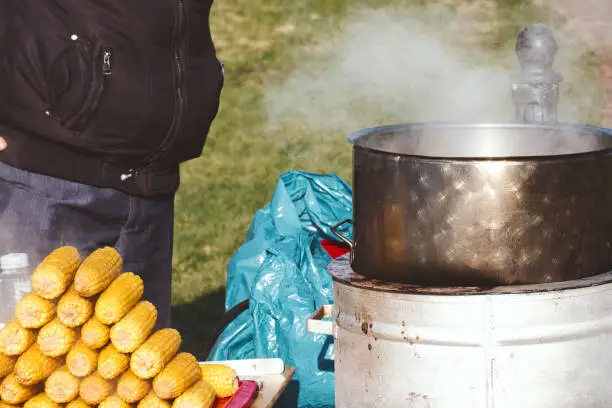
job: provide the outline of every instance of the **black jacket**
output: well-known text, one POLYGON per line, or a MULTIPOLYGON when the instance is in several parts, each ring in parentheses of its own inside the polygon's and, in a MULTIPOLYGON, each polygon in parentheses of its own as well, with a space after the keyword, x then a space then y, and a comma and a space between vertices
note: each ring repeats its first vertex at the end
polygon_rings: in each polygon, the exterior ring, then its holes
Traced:
POLYGON ((129 194, 147 197, 175 192, 179 183, 179 163, 200 156, 211 124, 217 113, 223 81, 223 72, 211 38, 209 19, 212 0, 0 0, 0 135, 7 140, 9 148, 0 154, 0 161, 25 170, 96 186, 118 189, 129 194))

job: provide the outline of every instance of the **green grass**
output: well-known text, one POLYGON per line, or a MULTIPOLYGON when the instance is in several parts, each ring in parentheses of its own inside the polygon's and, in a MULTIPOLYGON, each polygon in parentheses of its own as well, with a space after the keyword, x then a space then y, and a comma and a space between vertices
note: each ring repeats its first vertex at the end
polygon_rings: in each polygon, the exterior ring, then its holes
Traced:
MULTIPOLYGON (((219 114, 214 124, 202 157, 182 166, 182 185, 176 200, 175 246, 173 296, 174 310, 174 325, 184 333, 186 350, 197 352, 209 337, 223 310, 226 264, 233 253, 241 244, 255 211, 268 203, 280 173, 292 169, 326 173, 333 172, 350 182, 351 164, 351 148, 344 138, 350 129, 326 128, 296 117, 289 117, 270 126, 265 106, 266 92, 281 84, 298 70, 308 66, 325 72, 329 59, 329 53, 335 46, 351 12, 361 7, 406 9, 406 4, 425 5, 424 1, 360 0, 224 0, 215 2, 211 21, 215 43, 226 68, 226 81, 219 114)), ((474 42, 492 52, 510 49, 521 26, 538 21, 554 24, 546 14, 530 5, 527 0, 473 1, 443 1, 458 13, 462 11, 472 16, 482 34, 465 41, 473 43, 463 45, 468 53, 474 42)), ((354 129, 396 121, 398 117, 366 96, 352 100, 339 100, 359 113, 354 129)), ((566 98, 595 98, 584 91, 582 84, 593 80, 592 59, 586 54, 569 84, 566 98)), ((596 121, 592 111, 581 113, 585 120, 596 121)), ((407 112, 416 103, 407 93, 407 112)), ((306 95, 297 105, 310 105, 306 95)), ((407 113, 406 120, 418 120, 407 113)))

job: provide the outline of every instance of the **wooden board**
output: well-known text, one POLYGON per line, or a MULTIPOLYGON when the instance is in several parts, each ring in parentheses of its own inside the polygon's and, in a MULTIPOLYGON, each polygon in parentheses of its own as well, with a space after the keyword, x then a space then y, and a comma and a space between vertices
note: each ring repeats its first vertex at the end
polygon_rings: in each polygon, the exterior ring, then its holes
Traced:
POLYGON ((294 368, 286 365, 285 370, 282 374, 260 376, 258 377, 241 377, 241 379, 258 381, 263 383, 263 386, 254 402, 251 404, 250 408, 272 408, 282 393, 287 387, 295 372, 294 368))

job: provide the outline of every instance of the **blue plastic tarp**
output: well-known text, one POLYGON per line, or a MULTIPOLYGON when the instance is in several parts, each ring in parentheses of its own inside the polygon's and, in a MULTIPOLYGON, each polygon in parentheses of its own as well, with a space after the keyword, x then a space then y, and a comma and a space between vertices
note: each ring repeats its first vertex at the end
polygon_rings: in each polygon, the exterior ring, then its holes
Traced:
MULTIPOLYGON (((224 360, 258 358, 280 358, 296 369, 294 380, 277 405, 304 408, 334 407, 333 339, 327 336, 308 333, 306 327, 307 317, 321 306, 333 302, 332 279, 326 270, 331 258, 320 244, 321 239, 338 241, 331 230, 332 226, 352 216, 352 191, 349 185, 334 174, 325 175, 294 171, 290 171, 281 175, 271 202, 256 213, 243 244, 230 260, 227 271, 226 309, 229 310, 244 300, 249 300, 249 308, 225 328, 210 355, 208 360, 224 360)), ((353 234, 349 223, 340 231, 350 238, 353 234)))

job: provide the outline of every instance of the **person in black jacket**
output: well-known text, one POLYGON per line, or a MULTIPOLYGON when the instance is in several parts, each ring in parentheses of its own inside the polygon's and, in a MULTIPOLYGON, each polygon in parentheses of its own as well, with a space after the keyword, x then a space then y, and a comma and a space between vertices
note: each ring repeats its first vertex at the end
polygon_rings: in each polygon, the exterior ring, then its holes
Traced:
POLYGON ((159 310, 158 327, 167 327, 170 323, 174 196, 179 184, 179 164, 200 156, 211 125, 217 114, 225 76, 210 34, 209 19, 212 0, 53 0, 1 0, 0 5, 0 181, 0 255, 11 252, 27 252, 35 264, 56 247, 73 244, 85 254, 100 246, 115 246, 124 258, 124 270, 139 273, 145 282, 145 298, 153 302, 159 310))

